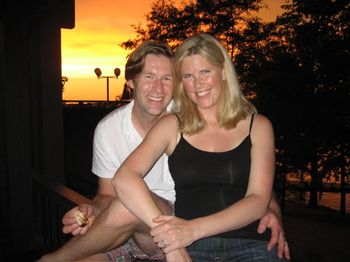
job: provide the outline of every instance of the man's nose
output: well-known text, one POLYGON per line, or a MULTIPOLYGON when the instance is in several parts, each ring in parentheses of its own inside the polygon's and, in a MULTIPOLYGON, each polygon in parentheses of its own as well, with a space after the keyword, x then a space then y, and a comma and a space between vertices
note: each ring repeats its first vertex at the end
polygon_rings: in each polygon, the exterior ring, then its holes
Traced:
POLYGON ((162 91, 163 87, 163 83, 161 79, 157 78, 156 78, 153 85, 154 90, 158 91, 158 92, 162 91))

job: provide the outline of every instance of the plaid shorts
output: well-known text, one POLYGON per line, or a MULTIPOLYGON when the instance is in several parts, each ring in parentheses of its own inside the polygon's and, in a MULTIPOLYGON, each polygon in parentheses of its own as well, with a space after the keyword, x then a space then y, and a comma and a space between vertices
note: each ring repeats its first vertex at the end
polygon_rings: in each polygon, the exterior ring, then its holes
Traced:
POLYGON ((111 250, 106 253, 110 260, 110 261, 123 262, 132 262, 136 260, 151 260, 162 261, 165 257, 164 253, 163 253, 162 249, 158 248, 156 252, 154 254, 150 255, 146 254, 140 249, 132 238, 130 238, 125 244, 115 249, 111 250))

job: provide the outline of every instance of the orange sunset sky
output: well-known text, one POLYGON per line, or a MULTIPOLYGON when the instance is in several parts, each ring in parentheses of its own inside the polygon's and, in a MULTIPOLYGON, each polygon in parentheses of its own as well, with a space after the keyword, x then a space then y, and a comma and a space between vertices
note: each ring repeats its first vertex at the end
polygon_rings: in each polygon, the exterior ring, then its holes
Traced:
MULTIPOLYGON (((117 67, 121 69, 121 74, 119 79, 109 79, 109 99, 114 101, 116 96, 121 95, 122 89, 125 82, 124 75, 124 66, 126 62, 126 57, 129 52, 120 47, 121 43, 136 36, 131 25, 145 24, 145 14, 149 12, 151 4, 154 0, 75 0, 75 29, 62 29, 62 75, 68 77, 63 94, 63 100, 106 100, 107 95, 106 86, 106 79, 98 79, 94 73, 94 68, 99 67, 102 71, 102 76, 114 76, 113 70, 117 67)), ((274 19, 275 16, 281 12, 280 7, 286 0, 265 0, 269 7, 258 14, 266 20, 274 19)), ((176 0, 175 3, 180 3, 182 0, 176 0)))

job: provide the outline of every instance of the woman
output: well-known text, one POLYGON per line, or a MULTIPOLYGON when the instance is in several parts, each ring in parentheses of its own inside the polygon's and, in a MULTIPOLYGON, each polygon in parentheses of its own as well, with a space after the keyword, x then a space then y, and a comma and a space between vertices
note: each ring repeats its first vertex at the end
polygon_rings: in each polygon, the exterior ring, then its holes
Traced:
POLYGON ((256 113, 254 106, 245 99, 239 87, 233 65, 226 51, 216 39, 207 34, 199 34, 186 40, 178 47, 175 57, 175 87, 173 113, 162 118, 154 125, 142 143, 127 159, 115 174, 112 183, 121 200, 127 208, 153 229, 152 234, 155 240, 165 253, 187 246, 193 261, 279 261, 274 249, 272 253, 266 250, 267 238, 256 233, 256 221, 265 214, 271 199, 275 165, 273 128, 269 120, 265 117, 256 113), (175 183, 176 196, 175 209, 175 217, 163 216, 153 200, 142 178, 164 152, 169 156, 169 168, 175 183))

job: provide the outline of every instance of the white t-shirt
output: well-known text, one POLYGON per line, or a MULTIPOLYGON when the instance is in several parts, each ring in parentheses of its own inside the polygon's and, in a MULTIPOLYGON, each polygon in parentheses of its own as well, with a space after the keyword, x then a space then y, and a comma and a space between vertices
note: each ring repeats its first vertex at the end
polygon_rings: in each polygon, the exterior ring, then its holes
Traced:
MULTIPOLYGON (((121 164, 127 157, 142 141, 142 139, 133 126, 131 119, 134 102, 132 100, 130 103, 111 112, 102 119, 98 124, 95 130, 93 145, 93 151, 92 172, 98 176, 104 178, 112 178, 121 164)), ((163 155, 144 178, 144 180, 151 191, 160 196, 172 202, 175 202, 175 196, 174 183, 168 168, 168 158, 165 153, 163 155)))

